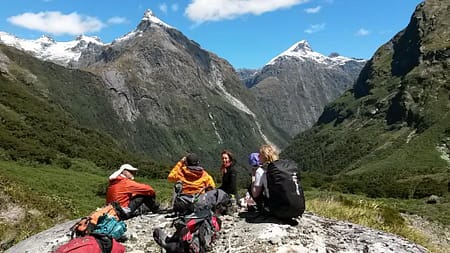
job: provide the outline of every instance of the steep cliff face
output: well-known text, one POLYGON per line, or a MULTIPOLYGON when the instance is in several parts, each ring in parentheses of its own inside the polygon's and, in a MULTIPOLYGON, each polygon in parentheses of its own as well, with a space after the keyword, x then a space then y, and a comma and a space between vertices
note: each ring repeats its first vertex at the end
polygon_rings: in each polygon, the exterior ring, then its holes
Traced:
POLYGON ((448 169, 450 121, 449 110, 450 101, 449 96, 450 84, 448 67, 450 63, 450 6, 448 1, 429 0, 422 3, 417 7, 408 26, 387 43, 380 47, 361 72, 353 88, 326 107, 317 124, 309 131, 297 136, 291 146, 287 148, 285 153, 300 162, 306 170, 316 171, 329 175, 336 175, 334 183, 342 186, 345 191, 354 192, 362 191, 374 196, 411 197, 422 197, 432 194, 440 195, 447 192, 447 186, 450 176, 448 169))
POLYGON ((271 61, 252 77, 250 81, 247 76, 246 83, 257 98, 258 107, 263 110, 264 116, 268 118, 273 127, 283 132, 287 136, 292 137, 300 132, 309 128, 316 122, 326 104, 330 102, 352 86, 365 62, 364 60, 357 60, 335 55, 327 57, 313 51, 306 41, 300 41, 271 61))

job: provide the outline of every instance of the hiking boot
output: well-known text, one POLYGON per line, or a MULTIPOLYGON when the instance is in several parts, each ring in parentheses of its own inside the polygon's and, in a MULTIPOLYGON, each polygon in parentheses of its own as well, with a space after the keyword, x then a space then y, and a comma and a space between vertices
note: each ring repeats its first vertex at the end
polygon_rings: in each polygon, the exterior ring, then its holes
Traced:
POLYGON ((154 239, 157 244, 164 248, 166 247, 166 242, 167 236, 165 232, 160 228, 155 228, 153 232, 153 237, 154 239))
POLYGON ((151 208, 151 212, 155 214, 159 213, 161 211, 160 206, 161 205, 157 202, 155 202, 151 208))

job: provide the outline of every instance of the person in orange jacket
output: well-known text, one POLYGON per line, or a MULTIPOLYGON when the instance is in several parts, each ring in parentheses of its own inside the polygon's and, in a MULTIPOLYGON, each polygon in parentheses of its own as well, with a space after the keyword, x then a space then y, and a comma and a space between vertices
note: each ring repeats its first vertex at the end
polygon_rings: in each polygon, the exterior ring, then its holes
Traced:
POLYGON ((199 160, 196 154, 190 152, 190 154, 182 158, 172 169, 168 177, 168 181, 175 183, 181 181, 182 183, 182 193, 192 195, 208 189, 210 188, 214 189, 216 187, 213 179, 200 164, 199 160))
POLYGON ((159 210, 159 205, 156 201, 156 194, 153 188, 149 185, 134 181, 134 175, 138 169, 129 164, 124 164, 116 171, 110 175, 106 196, 106 204, 114 202, 118 202, 122 208, 125 214, 125 220, 151 211, 155 213, 159 210))

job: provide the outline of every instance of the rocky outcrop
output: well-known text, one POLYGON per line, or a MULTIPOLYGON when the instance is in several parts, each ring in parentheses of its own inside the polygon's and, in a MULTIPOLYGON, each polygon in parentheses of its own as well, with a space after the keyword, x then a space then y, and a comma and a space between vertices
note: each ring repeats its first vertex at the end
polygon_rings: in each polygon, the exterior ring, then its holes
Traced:
MULTIPOLYGON (((395 235, 350 223, 323 218, 307 212, 298 220, 300 224, 293 226, 267 222, 255 223, 248 223, 237 214, 230 216, 222 216, 222 228, 211 252, 221 253, 226 252, 292 252, 366 252, 375 253, 379 252, 406 253, 421 253, 428 252, 425 248, 395 235)), ((152 234, 153 228, 160 227, 170 234, 173 230, 170 225, 173 218, 167 218, 163 215, 150 214, 137 217, 126 222, 128 230, 126 234, 127 240, 123 243, 129 253, 160 252, 160 248, 153 240, 152 234)), ((50 252, 69 240, 68 229, 76 221, 69 221, 42 232, 23 241, 6 251, 8 253, 43 253, 50 252)))

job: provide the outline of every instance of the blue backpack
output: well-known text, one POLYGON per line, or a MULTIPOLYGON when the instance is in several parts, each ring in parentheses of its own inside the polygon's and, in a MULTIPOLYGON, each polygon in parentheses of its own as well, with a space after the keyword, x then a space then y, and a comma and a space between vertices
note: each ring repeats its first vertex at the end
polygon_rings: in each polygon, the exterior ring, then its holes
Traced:
POLYGON ((95 227, 92 231, 92 233, 96 234, 100 234, 109 236, 115 239, 120 239, 127 230, 127 225, 122 221, 117 220, 115 217, 110 216, 106 214, 102 215, 104 216, 99 217, 98 222, 95 227))

